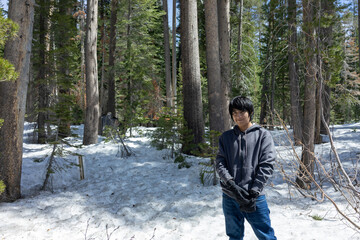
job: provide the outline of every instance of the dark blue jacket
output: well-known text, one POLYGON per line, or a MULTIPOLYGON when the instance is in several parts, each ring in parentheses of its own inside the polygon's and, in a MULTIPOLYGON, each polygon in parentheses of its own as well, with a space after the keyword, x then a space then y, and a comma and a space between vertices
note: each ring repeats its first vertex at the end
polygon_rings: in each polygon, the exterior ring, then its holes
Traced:
POLYGON ((269 131, 256 124, 254 124, 244 132, 242 132, 237 125, 232 129, 225 132, 219 137, 219 150, 216 159, 216 169, 221 181, 220 182, 224 193, 233 198, 233 195, 231 191, 227 189, 226 182, 233 178, 236 184, 248 191, 253 190, 261 194, 264 187, 268 179, 272 176, 276 154, 273 139, 269 131))

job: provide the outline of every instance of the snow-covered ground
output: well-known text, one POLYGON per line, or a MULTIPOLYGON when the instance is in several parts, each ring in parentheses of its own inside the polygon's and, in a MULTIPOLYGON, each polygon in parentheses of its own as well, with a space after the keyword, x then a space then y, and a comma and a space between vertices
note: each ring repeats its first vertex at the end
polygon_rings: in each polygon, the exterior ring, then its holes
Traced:
MULTIPOLYGON (((40 145, 31 143, 32 124, 26 123, 24 133, 22 188, 23 198, 13 203, 0 203, 0 240, 19 239, 114 239, 129 240, 133 239, 148 240, 152 239, 171 240, 199 240, 226 239, 223 214, 221 204, 222 194, 219 186, 203 186, 200 181, 199 174, 202 167, 199 163, 208 161, 202 158, 190 157, 185 159, 193 165, 189 168, 179 169, 172 159, 167 158, 168 151, 158 151, 150 146, 148 137, 141 135, 125 139, 127 144, 135 153, 135 157, 119 158, 117 143, 105 142, 101 137, 98 144, 77 148, 64 145, 63 152, 66 162, 65 166, 58 155, 56 168, 64 170, 52 174, 50 185, 53 191, 39 191, 45 178, 47 162, 52 150, 52 145, 40 145), (83 154, 85 161, 85 180, 79 180, 79 167, 72 165, 78 161, 78 157, 70 153, 83 154)), ((360 234, 343 221, 329 200, 320 203, 303 197, 295 190, 285 183, 280 172, 280 168, 276 168, 275 174, 266 190, 267 199, 271 212, 272 225, 279 240, 360 240, 360 234), (323 220, 314 220, 315 216, 321 217, 323 220)), ((336 126, 333 131, 337 148, 342 159, 354 161, 359 161, 360 151, 360 123, 348 125, 336 126)), ((279 157, 283 161, 292 158, 288 143, 281 141, 284 131, 273 131, 279 157)), ((317 147, 317 151, 325 159, 329 157, 329 142, 317 147)), ((256 239, 250 226, 246 224, 245 240, 256 239)), ((67 139, 74 145, 81 145, 81 136, 67 139)), ((339 200, 338 205, 342 210, 347 207, 346 202, 339 200)), ((83 127, 74 127, 74 132, 82 135, 83 127)), ((329 194, 337 200, 337 193, 330 189, 329 194)))

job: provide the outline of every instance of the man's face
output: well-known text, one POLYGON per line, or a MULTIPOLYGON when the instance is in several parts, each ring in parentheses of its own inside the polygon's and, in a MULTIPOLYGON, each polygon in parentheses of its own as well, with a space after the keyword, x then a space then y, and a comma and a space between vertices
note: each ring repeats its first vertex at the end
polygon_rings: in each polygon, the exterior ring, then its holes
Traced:
POLYGON ((250 117, 248 112, 246 111, 241 111, 237 109, 234 109, 232 113, 232 116, 235 123, 241 128, 249 125, 250 121, 250 117))

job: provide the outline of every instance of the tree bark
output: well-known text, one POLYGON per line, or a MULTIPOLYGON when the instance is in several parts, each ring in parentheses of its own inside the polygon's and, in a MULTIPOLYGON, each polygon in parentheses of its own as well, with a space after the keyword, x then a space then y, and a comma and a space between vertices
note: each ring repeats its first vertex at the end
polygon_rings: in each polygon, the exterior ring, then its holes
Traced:
POLYGON ((83 144, 86 145, 93 144, 97 143, 98 137, 99 109, 98 75, 97 58, 97 46, 98 6, 98 0, 87 0, 87 23, 85 52, 86 66, 86 113, 84 131, 84 135, 83 144))
MULTIPOLYGON (((84 0, 81 0, 81 5, 82 15, 80 21, 80 40, 81 64, 81 71, 80 75, 81 77, 80 81, 81 99, 81 108, 85 114, 86 108, 86 102, 85 95, 86 83, 85 64, 85 7, 84 0)), ((83 114, 84 116, 86 115, 84 114, 83 114)))
POLYGON ((107 113, 110 112, 112 113, 112 116, 116 116, 115 92, 115 63, 116 41, 116 30, 117 16, 118 4, 118 0, 112 0, 111 3, 111 10, 110 31, 110 36, 109 57, 109 68, 108 89, 108 94, 107 109, 107 113))
MULTIPOLYGON (((327 125, 330 125, 330 119, 331 103, 330 101, 331 89, 327 84, 328 80, 329 82, 331 78, 331 74, 329 73, 325 73, 325 77, 323 85, 322 100, 322 112, 324 116, 325 121, 327 125)), ((326 128, 322 120, 321 125, 320 134, 328 135, 326 128)))
MULTIPOLYGON (((270 122, 270 127, 269 129, 273 130, 274 126, 274 116, 275 94, 276 70, 276 66, 275 62, 276 56, 275 57, 276 52, 275 45, 275 36, 274 38, 275 32, 274 33, 275 27, 275 23, 274 8, 270 8, 271 23, 270 21, 272 31, 271 32, 272 35, 271 40, 271 54, 270 58, 271 64, 271 77, 270 90, 271 88, 270 97, 270 114, 269 118, 270 122)), ((273 3, 274 0, 269 1, 273 3)), ((275 4, 270 4, 271 6, 275 4)))
MULTIPOLYGON (((266 56, 264 60, 265 61, 263 73, 263 78, 261 96, 261 102, 260 121, 260 125, 264 126, 265 125, 269 125, 270 122, 268 118, 269 108, 270 99, 269 98, 269 90, 270 86, 269 71, 268 66, 270 66, 271 62, 271 40, 272 42, 271 36, 267 36, 266 39, 266 56)), ((267 22, 270 34, 272 33, 272 29, 271 31, 272 25, 271 16, 270 14, 267 22)), ((271 11, 270 9, 268 10, 271 11)), ((270 8, 270 4, 269 7, 270 8)))
POLYGON ((323 35, 322 32, 323 32, 321 28, 321 17, 323 13, 322 5, 320 0, 319 2, 318 0, 317 18, 318 26, 316 32, 317 30, 317 37, 316 41, 317 51, 317 66, 318 72, 317 70, 316 93, 316 109, 315 126, 315 130, 314 143, 319 145, 322 141, 320 133, 321 126, 322 106, 322 93, 323 89, 322 60, 322 49, 323 51, 321 35, 323 35))
POLYGON ((128 0, 128 8, 127 21, 128 19, 127 26, 127 35, 126 33, 127 43, 126 51, 127 59, 127 67, 126 65, 127 73, 127 93, 126 100, 128 103, 128 113, 127 118, 128 116, 129 130, 130 136, 132 136, 133 118, 132 110, 133 108, 133 96, 132 92, 133 88, 133 84, 131 64, 130 65, 132 54, 132 42, 130 39, 131 30, 132 30, 130 22, 132 15, 132 4, 131 0, 128 0))
MULTIPOLYGON (((99 9, 101 25, 100 30, 100 45, 99 52, 101 55, 101 72, 99 97, 100 109, 100 115, 102 115, 107 114, 108 110, 108 100, 107 102, 108 96, 108 88, 106 88, 106 84, 105 83, 106 79, 105 72, 106 52, 107 52, 106 47, 106 26, 105 22, 106 20, 105 15, 106 17, 105 9, 107 4, 108 4, 105 0, 101 0, 100 3, 99 9)), ((109 59, 109 63, 110 65, 110 61, 109 59)), ((114 117, 114 112, 113 115, 114 117)))
POLYGON ((0 130, 0 178, 6 186, 5 191, 0 196, 0 202, 7 201, 13 201, 21 197, 21 192, 20 185, 21 181, 23 130, 27 89, 29 77, 29 72, 31 48, 33 30, 34 12, 34 0, 11 0, 9 3, 8 18, 12 20, 19 25, 19 30, 16 38, 10 40, 6 43, 3 57, 13 64, 16 71, 20 73, 19 77, 16 81, 8 82, 0 82, 0 119, 4 119, 4 123, 0 130))
POLYGON ((239 2, 239 19, 238 36, 238 44, 237 48, 238 54, 238 65, 239 63, 238 70, 239 68, 238 72, 240 83, 242 79, 241 63, 242 65, 242 31, 243 13, 243 0, 238 0, 239 2))
POLYGON ((224 124, 223 129, 226 130, 231 128, 231 119, 228 111, 228 107, 230 100, 230 83, 231 77, 230 79, 231 74, 230 51, 230 0, 218 0, 218 5, 219 37, 220 55, 221 77, 221 91, 222 93, 221 98, 221 102, 222 106, 221 109, 221 113, 224 119, 223 124, 224 124))
POLYGON ((172 89, 173 93, 172 93, 174 108, 176 104, 177 88, 177 76, 176 63, 177 65, 176 56, 176 0, 173 0, 173 7, 172 30, 172 89))
POLYGON ((208 88, 209 110, 209 114, 210 130, 221 132, 225 131, 223 121, 224 123, 224 116, 221 111, 218 110, 223 108, 222 107, 221 77, 220 59, 219 52, 219 39, 217 5, 217 0, 205 0, 204 4, 205 6, 205 20, 206 42, 206 52, 207 68, 208 88))
POLYGON ((268 95, 270 98, 270 107, 269 111, 270 115, 268 120, 270 120, 270 125, 269 129, 273 130, 274 126, 274 114, 275 94, 275 90, 276 72, 275 74, 276 68, 276 61, 275 63, 276 55, 275 57, 276 51, 275 46, 276 42, 275 21, 275 9, 277 4, 277 0, 270 0, 270 19, 269 23, 271 31, 270 42, 270 51, 271 71, 270 90, 270 94, 268 95))
POLYGON ((169 33, 168 16, 168 7, 167 0, 163 0, 163 9, 166 13, 167 14, 163 15, 163 20, 164 40, 164 51, 165 57, 164 55, 165 65, 165 73, 166 93, 166 101, 167 107, 173 107, 172 86, 171 70, 170 49, 169 33))
MULTIPOLYGON (((181 16, 181 41, 182 63, 183 87, 184 118, 188 128, 194 136, 192 143, 196 145, 199 143, 203 142, 204 130, 203 109, 201 88, 200 67, 199 50, 197 16, 197 0, 180 0, 181 16)), ((190 154, 194 147, 190 146, 184 146, 183 151, 190 154)))
POLYGON ((296 19, 296 0, 289 0, 288 5, 288 14, 289 18, 288 22, 290 34, 289 38, 288 57, 289 68, 290 90, 291 112, 291 121, 293 129, 294 139, 296 145, 300 145, 302 138, 302 119, 300 99, 300 92, 299 81, 297 73, 297 69, 295 59, 297 48, 297 35, 296 24, 297 26, 296 19))
MULTIPOLYGON (((331 81, 332 76, 332 72, 331 68, 327 63, 323 63, 324 74, 322 75, 324 76, 322 96, 322 111, 326 124, 329 125, 330 123, 330 119, 331 103, 330 101, 331 89, 329 85, 331 81)), ((331 23, 330 26, 324 27, 321 30, 321 32, 325 54, 328 54, 328 49, 332 47, 333 43, 333 23, 331 23)), ((335 16, 335 4, 333 0, 332 1, 326 0, 322 0, 322 8, 325 12, 327 16, 335 16)), ((326 127, 322 120, 321 123, 320 133, 327 135, 326 127)))
POLYGON ((313 8, 314 4, 314 0, 303 0, 303 29, 305 36, 305 42, 308 47, 304 49, 305 65, 305 79, 304 102, 304 119, 302 139, 303 145, 301 162, 300 171, 296 181, 300 187, 305 189, 310 188, 310 175, 313 175, 314 169, 314 140, 316 105, 315 93, 316 89, 316 66, 314 32, 313 20, 314 16, 314 12, 313 8))
POLYGON ((37 121, 38 127, 38 138, 37 142, 40 144, 44 144, 46 141, 46 136, 45 125, 47 117, 47 109, 46 111, 48 100, 48 89, 47 84, 49 73, 48 75, 49 68, 48 64, 49 64, 48 58, 49 48, 49 20, 50 8, 49 1, 41 0, 39 5, 41 9, 39 19, 39 40, 40 44, 39 55, 41 63, 38 74, 37 78, 38 86, 38 109, 39 109, 37 121))
MULTIPOLYGON (((260 120, 260 125, 264 126, 269 124, 267 116, 268 116, 268 100, 269 84, 268 71, 265 67, 264 72, 264 77, 262 85, 261 97, 261 101, 260 120)), ((267 48, 266 57, 266 62, 268 58, 269 60, 269 52, 270 54, 269 47, 267 48)))

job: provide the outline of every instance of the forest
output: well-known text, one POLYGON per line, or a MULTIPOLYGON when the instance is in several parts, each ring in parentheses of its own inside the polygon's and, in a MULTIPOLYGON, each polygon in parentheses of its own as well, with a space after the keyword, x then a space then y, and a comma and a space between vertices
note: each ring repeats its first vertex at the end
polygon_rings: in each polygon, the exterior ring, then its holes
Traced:
MULTIPOLYGON (((0 202, 12 202, 21 197, 21 178, 24 122, 34 123, 35 143, 40 144, 58 144, 73 136, 71 126, 84 124, 82 145, 97 144, 99 135, 109 135, 106 120, 117 126, 114 133, 121 139, 138 127, 154 127, 158 129, 152 134, 153 142, 159 149, 170 148, 173 156, 181 154, 212 157, 216 151, 217 136, 233 126, 228 110, 229 100, 238 95, 249 97, 255 104, 254 122, 270 130, 279 129, 290 129, 294 146, 301 146, 299 169, 293 183, 302 191, 311 188, 314 184, 316 162, 315 145, 323 142, 324 137, 331 137, 330 125, 360 122, 360 33, 360 6, 358 1, 318 0, 166 0, 8 0, 8 7, 0 6, 0 202)), ((358 197, 358 192, 349 179, 347 183, 358 197)))

